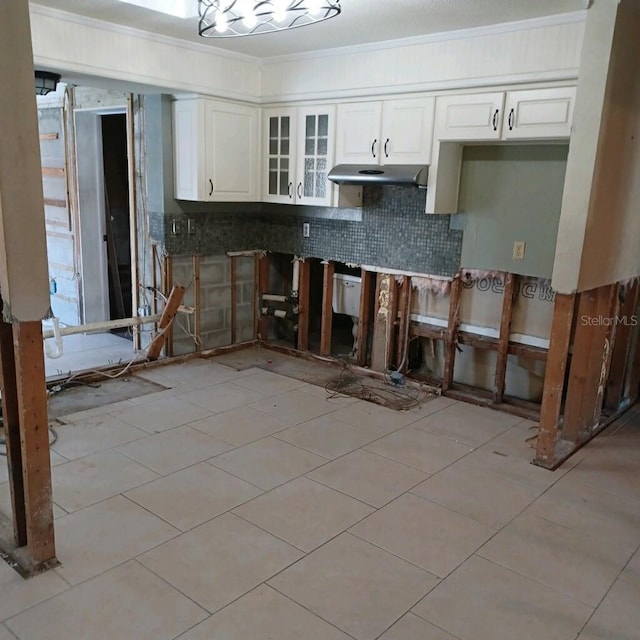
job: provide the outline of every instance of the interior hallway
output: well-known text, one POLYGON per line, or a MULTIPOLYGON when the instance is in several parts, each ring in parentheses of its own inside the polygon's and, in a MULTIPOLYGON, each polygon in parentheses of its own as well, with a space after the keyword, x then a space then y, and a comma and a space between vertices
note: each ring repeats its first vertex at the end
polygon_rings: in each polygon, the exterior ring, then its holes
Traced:
MULTIPOLYGON (((625 640, 640 637, 640 409, 632 410, 553 473, 530 465, 532 422, 440 397, 404 413, 349 398, 328 398, 324 387, 282 375, 284 359, 262 350, 247 350, 249 367, 239 370, 224 364, 242 360, 240 354, 157 367, 137 374, 166 389, 62 417, 52 454, 57 553, 61 567, 26 581, 4 563, 0 563, 0 640, 145 639, 306 640, 514 640, 625 640)), ((5 458, 0 459, 0 511, 9 509, 5 458)), ((321 366, 291 359, 290 372, 321 366)))

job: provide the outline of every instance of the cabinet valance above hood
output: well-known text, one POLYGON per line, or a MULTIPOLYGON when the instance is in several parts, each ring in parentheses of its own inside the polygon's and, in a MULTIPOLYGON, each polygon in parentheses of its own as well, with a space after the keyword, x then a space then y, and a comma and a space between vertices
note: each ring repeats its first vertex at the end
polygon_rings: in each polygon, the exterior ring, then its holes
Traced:
POLYGON ((342 164, 334 167, 328 174, 328 179, 338 184, 377 185, 395 185, 414 186, 420 188, 427 188, 428 166, 422 165, 354 165, 342 164))

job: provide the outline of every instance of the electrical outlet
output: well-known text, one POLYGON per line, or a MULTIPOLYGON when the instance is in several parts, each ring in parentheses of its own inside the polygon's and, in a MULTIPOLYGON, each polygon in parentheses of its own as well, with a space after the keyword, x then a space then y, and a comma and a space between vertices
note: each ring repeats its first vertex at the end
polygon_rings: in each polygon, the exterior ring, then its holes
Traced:
POLYGON ((172 235, 180 235, 182 232, 180 220, 176 219, 172 219, 172 224, 171 231, 172 235))
POLYGON ((513 260, 523 260, 525 253, 525 241, 515 241, 513 247, 513 260))
POLYGON ((308 222, 304 222, 303 225, 303 237, 308 238, 310 237, 310 223, 308 222))
POLYGON ((196 233, 196 223, 195 219, 188 219, 187 229, 188 233, 188 234, 192 235, 196 233))

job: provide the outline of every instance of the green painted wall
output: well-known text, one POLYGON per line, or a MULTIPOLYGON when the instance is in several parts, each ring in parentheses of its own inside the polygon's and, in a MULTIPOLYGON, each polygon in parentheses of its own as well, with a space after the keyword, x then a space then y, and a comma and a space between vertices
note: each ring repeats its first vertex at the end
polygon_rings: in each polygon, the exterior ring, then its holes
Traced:
POLYGON ((550 278, 552 273, 568 151, 568 145, 553 144, 535 145, 518 145, 468 146, 464 148, 460 189, 459 212, 464 216, 455 226, 464 229, 461 260, 462 268, 505 271, 525 275, 550 278), (513 246, 515 241, 526 242, 524 260, 513 260, 513 246))

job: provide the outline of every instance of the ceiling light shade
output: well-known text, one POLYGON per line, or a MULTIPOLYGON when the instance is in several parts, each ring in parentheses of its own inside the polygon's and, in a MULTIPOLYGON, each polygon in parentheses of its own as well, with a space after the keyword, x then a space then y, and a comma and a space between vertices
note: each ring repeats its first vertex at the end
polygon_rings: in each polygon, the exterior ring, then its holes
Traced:
POLYGON ((290 29, 316 23, 339 15, 341 11, 340 0, 198 0, 199 14, 199 36, 216 38, 255 35, 290 29))
POLYGON ((61 80, 61 75, 55 73, 37 70, 34 71, 35 79, 35 91, 37 95, 46 95, 51 92, 56 90, 57 83, 61 80))

